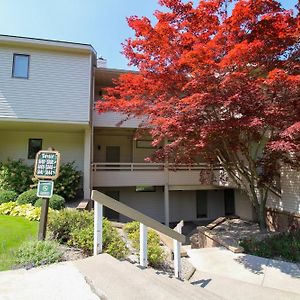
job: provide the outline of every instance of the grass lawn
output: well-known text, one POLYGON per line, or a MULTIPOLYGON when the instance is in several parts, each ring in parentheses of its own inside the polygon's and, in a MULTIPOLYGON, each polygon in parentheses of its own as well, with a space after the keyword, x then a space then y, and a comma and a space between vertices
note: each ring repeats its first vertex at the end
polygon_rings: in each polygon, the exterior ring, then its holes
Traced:
POLYGON ((32 239, 37 239, 38 226, 38 222, 30 221, 22 217, 8 216, 4 215, 0 215, 0 271, 7 270, 11 268, 14 265, 13 260, 13 250, 19 247, 24 241, 32 239))

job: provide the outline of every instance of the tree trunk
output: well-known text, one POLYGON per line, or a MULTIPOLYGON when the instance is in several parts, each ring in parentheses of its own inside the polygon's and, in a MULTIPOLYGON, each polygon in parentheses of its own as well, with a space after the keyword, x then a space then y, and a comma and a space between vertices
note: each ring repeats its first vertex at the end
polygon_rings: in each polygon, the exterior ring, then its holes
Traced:
POLYGON ((265 230, 267 229, 266 224, 266 206, 268 191, 266 188, 263 188, 259 190, 259 200, 260 198, 258 209, 258 217, 259 225, 261 230, 265 230))
POLYGON ((264 203, 260 203, 259 206, 259 212, 258 217, 259 225, 261 230, 266 230, 266 208, 264 203))

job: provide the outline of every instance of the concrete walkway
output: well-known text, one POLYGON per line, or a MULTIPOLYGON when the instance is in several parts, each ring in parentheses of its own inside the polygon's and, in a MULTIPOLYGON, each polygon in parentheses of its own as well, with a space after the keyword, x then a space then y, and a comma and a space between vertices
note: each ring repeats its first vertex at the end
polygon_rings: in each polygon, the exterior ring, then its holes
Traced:
POLYGON ((199 285, 209 290, 218 291, 219 294, 229 299, 226 295, 233 295, 237 296, 239 291, 241 298, 235 296, 235 299, 258 299, 251 296, 257 294, 260 295, 260 299, 300 299, 300 269, 298 265, 291 263, 262 258, 250 255, 242 254, 236 254, 224 248, 219 248, 192 249, 186 249, 189 256, 189 260, 197 270, 191 281, 196 285, 198 280, 199 285))
POLYGON ((22 270, 8 271, 0 272, 0 300, 71 300, 99 300, 99 297, 95 295, 85 280, 84 276, 79 271, 72 263, 61 263, 45 267, 32 269, 27 271, 23 269, 22 270))
POLYGON ((98 255, 99 256, 71 262, 65 262, 45 267, 38 268, 27 271, 25 269, 12 271, 0 272, 0 300, 97 300, 101 299, 124 300, 153 300, 163 300, 167 299, 178 300, 186 299, 205 300, 217 300, 225 298, 216 295, 209 291, 193 286, 188 283, 170 277, 166 274, 161 274, 156 272, 152 269, 141 269, 133 265, 126 261, 121 262, 106 254, 98 255))

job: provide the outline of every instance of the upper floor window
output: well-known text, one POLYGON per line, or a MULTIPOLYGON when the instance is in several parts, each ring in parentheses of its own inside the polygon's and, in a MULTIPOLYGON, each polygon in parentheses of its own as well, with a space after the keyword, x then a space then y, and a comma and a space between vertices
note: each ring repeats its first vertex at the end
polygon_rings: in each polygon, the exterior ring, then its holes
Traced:
POLYGON ((21 54, 14 54, 13 56, 13 60, 12 77, 19 78, 24 78, 28 79, 29 75, 29 60, 30 56, 29 55, 21 54))

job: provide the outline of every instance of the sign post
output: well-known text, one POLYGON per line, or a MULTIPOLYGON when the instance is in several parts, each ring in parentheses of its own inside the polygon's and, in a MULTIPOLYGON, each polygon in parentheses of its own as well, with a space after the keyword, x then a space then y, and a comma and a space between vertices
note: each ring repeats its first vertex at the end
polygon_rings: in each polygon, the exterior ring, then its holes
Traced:
POLYGON ((48 215, 49 203, 49 198, 51 198, 53 194, 54 184, 53 180, 54 180, 59 176, 60 158, 60 153, 56 151, 39 151, 36 156, 34 172, 34 176, 39 179, 38 185, 37 192, 37 196, 43 199, 42 204, 40 221, 39 226, 38 240, 44 240, 46 236, 46 231, 48 215))

